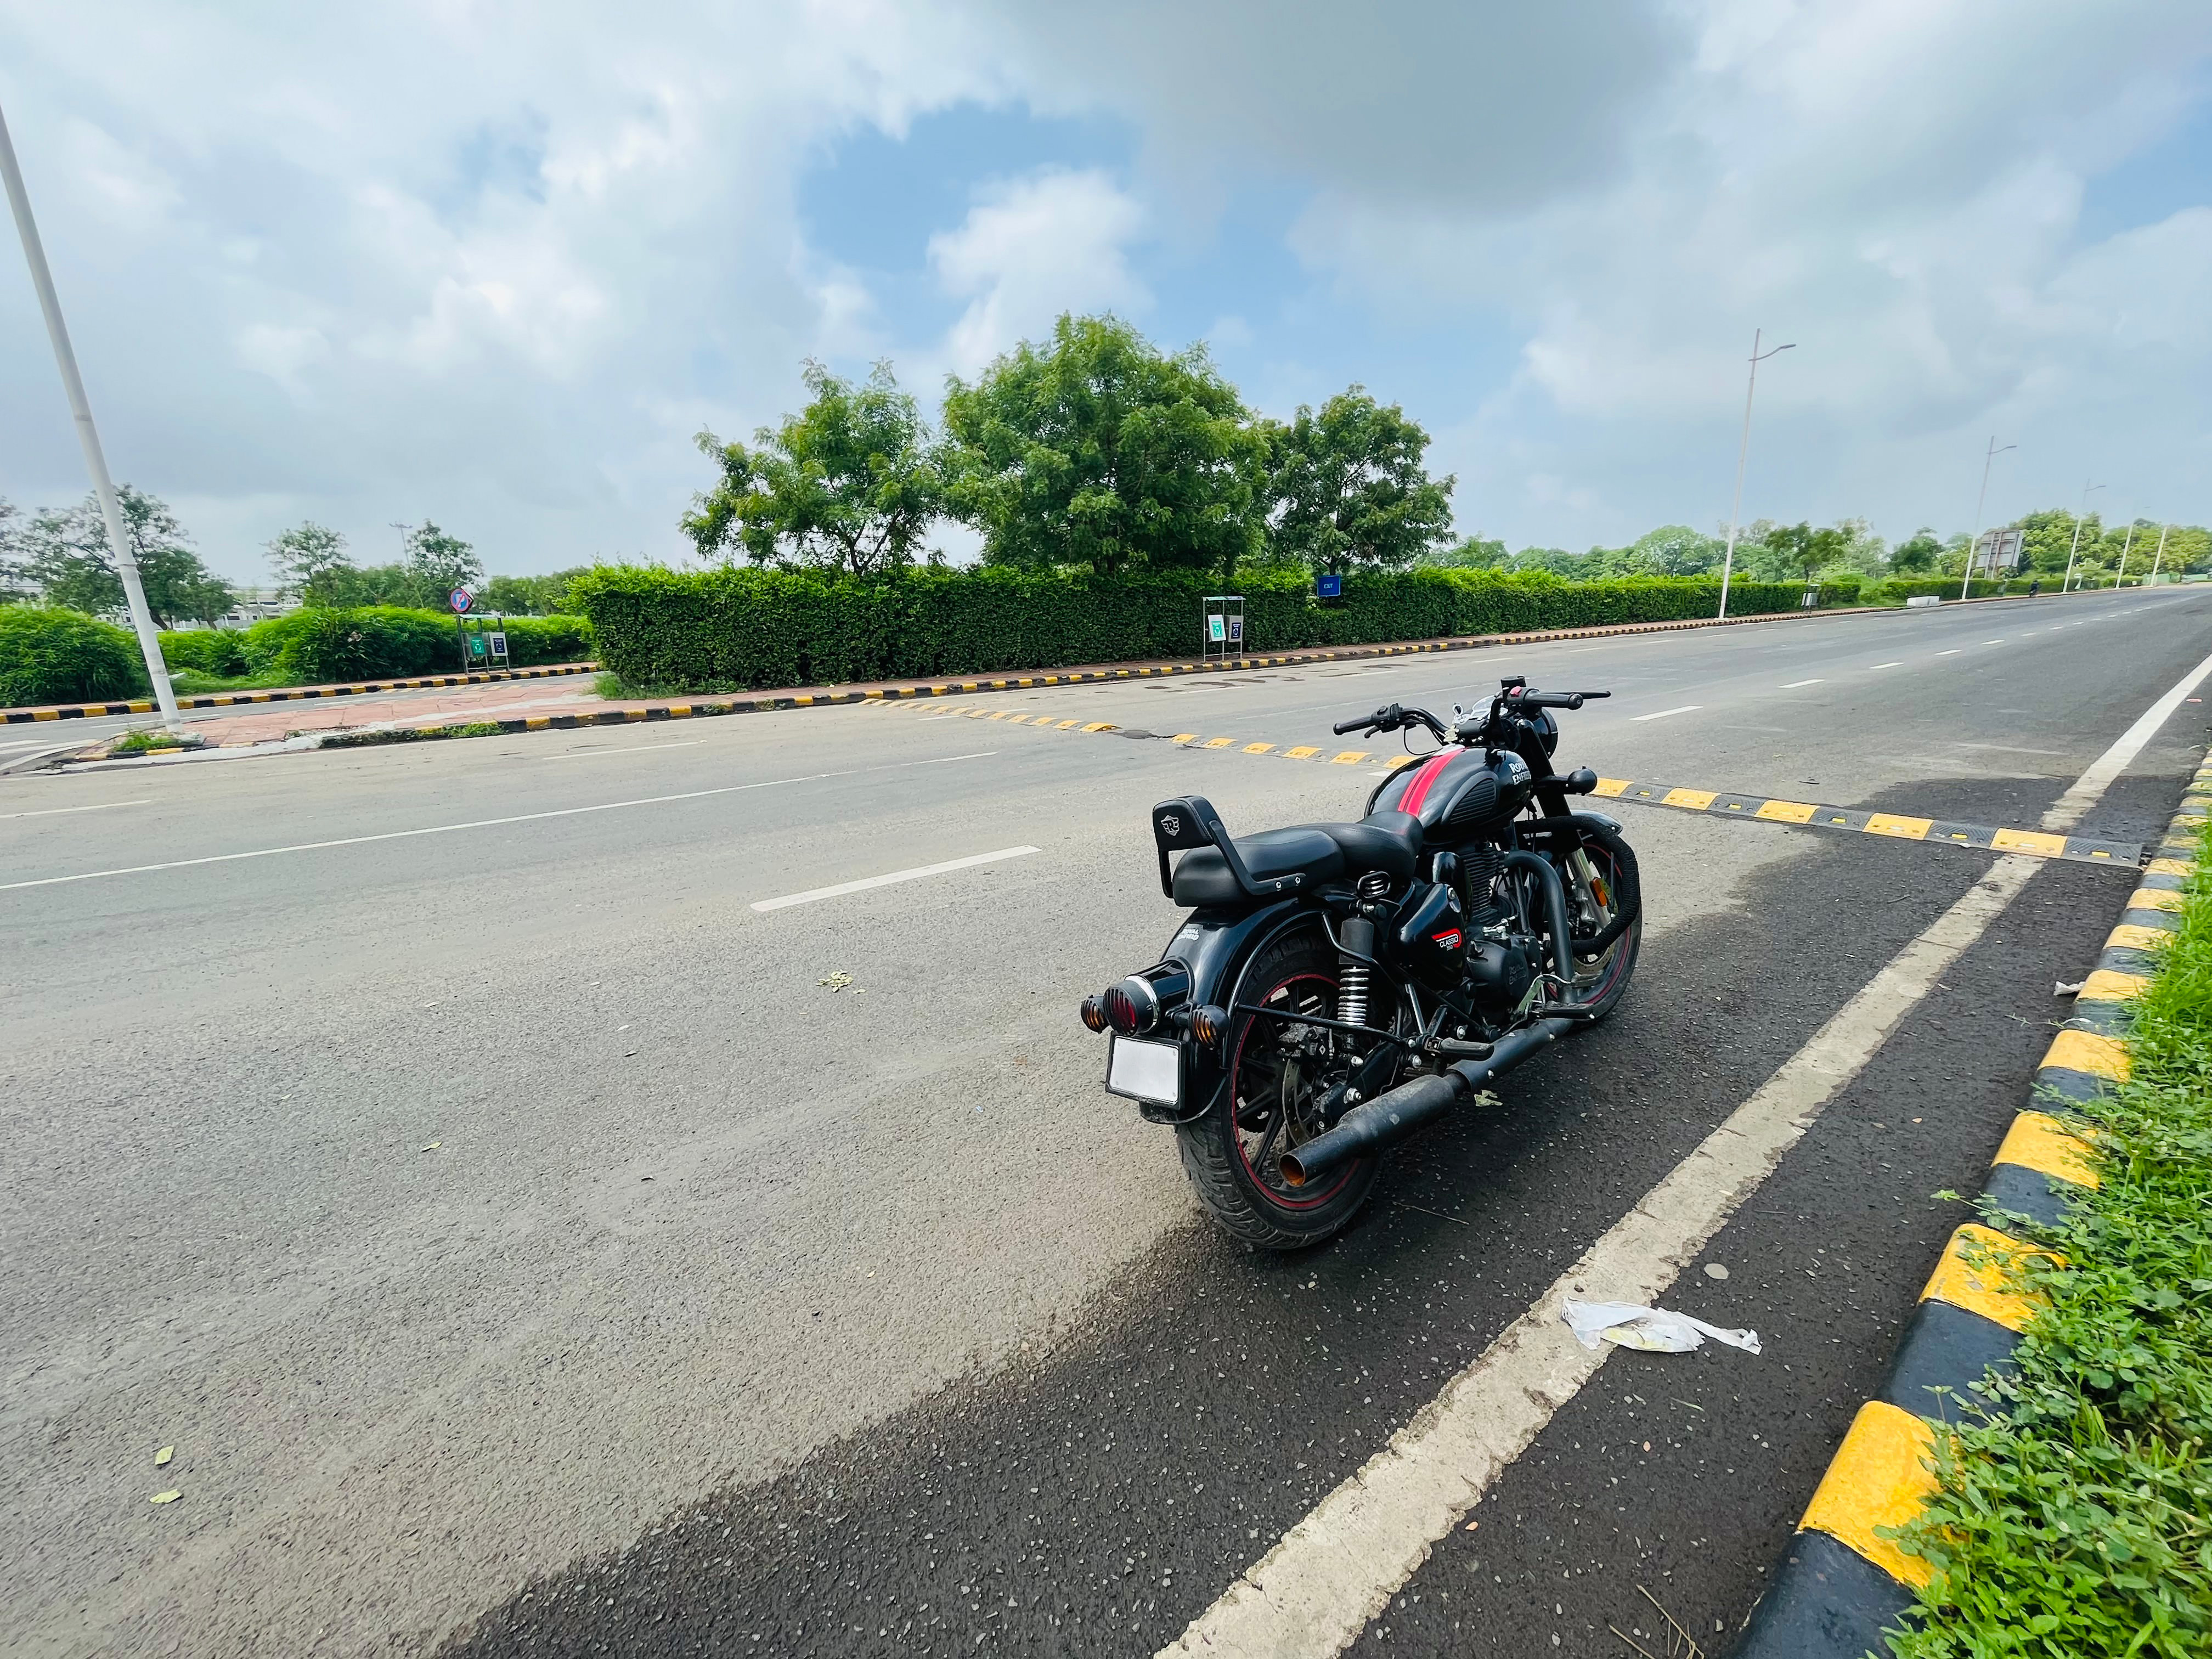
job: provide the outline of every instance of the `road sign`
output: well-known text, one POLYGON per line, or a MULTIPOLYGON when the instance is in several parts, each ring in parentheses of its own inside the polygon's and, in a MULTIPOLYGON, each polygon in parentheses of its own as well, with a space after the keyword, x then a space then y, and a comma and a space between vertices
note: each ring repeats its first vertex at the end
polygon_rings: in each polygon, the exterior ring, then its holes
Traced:
POLYGON ((1337 599, 1342 597, 1343 586, 1343 578, 1340 574, 1323 574, 1316 578, 1316 595, 1322 599, 1337 599))
POLYGON ((1240 615, 1228 617, 1229 641, 1232 643, 1241 643, 1243 638, 1243 629, 1244 618, 1240 615))
POLYGON ((465 613, 471 609, 473 603, 473 596, 470 590, 458 586, 449 592, 448 601, 451 610, 457 615, 465 613))
POLYGON ((1216 613, 1207 618, 1209 640, 1213 642, 1222 642, 1226 638, 1224 617, 1216 613))

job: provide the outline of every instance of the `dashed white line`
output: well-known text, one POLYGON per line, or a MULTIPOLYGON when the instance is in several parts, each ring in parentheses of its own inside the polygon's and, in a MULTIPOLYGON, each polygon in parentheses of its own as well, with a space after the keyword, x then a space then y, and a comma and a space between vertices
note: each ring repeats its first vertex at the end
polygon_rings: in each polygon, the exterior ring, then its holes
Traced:
POLYGON ((1632 717, 1634 722, 1638 723, 1666 718, 1698 709, 1702 705, 1685 705, 1668 709, 1632 717))
POLYGON ((1904 665, 1902 661, 1891 661, 1877 665, 1874 665, 1869 672, 1876 672, 1904 665))
POLYGON ((0 814, 0 819, 16 819, 104 810, 150 804, 150 798, 145 799, 0 814))
POLYGON ((865 890, 1038 853, 1041 848, 1024 845, 870 877, 757 902, 750 907, 757 912, 769 912, 865 890))
POLYGON ((631 745, 594 747, 542 757, 546 760, 562 760, 611 755, 647 753, 691 746, 698 746, 703 740, 692 739, 631 745))
POLYGON ((1984 644, 1993 645, 2007 642, 2003 638, 1986 640, 1984 644))
POLYGON ((1786 684, 1778 688, 1784 690, 1798 689, 1807 686, 1825 683, 1824 678, 1814 678, 1786 684))
POLYGON ((1952 648, 1938 652, 1935 654, 1939 657, 1960 653, 1960 648, 1952 648))
POLYGON ((809 775, 664 795, 374 834, 41 878, 0 884, 0 892, 397 840, 559 818, 647 805, 710 798, 802 782, 841 778, 909 767, 988 757, 999 751, 980 751, 927 761, 809 775))

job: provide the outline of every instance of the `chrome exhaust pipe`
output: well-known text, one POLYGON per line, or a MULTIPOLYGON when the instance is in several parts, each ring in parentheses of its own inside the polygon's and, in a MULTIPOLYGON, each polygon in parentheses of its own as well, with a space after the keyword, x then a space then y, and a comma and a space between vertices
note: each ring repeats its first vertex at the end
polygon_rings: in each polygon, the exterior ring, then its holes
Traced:
POLYGON ((1462 1061, 1435 1075, 1417 1077, 1352 1109, 1328 1131, 1282 1156, 1279 1165, 1284 1180, 1293 1188, 1302 1186, 1358 1156, 1387 1146, 1480 1090, 1486 1084, 1576 1028, 1577 1021, 1553 1015, 1499 1039, 1486 1060, 1462 1061))

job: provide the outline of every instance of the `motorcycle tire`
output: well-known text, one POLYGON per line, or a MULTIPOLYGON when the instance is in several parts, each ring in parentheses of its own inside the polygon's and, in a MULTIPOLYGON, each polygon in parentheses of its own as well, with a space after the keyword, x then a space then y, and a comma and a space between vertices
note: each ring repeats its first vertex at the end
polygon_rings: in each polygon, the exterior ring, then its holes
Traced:
MULTIPOLYGON (((1291 1251, 1321 1242, 1345 1227, 1363 1205, 1380 1170, 1379 1156, 1355 1158, 1313 1190, 1291 1188, 1272 1165, 1285 1146, 1271 1143, 1255 1117, 1267 1117, 1265 1091, 1284 1087, 1275 1038, 1287 1023, 1263 1016, 1238 1014, 1225 1036, 1224 1051, 1229 1057, 1230 1084, 1214 1109, 1176 1129, 1182 1163, 1201 1202, 1223 1230, 1246 1243, 1273 1250, 1291 1251)), ((1282 1000, 1327 1018, 1334 1015, 1340 966, 1336 954, 1314 933, 1301 930, 1264 946, 1247 971, 1243 1000, 1262 1006, 1282 1000)), ((1298 1098, 1309 1098, 1323 1086, 1318 1079, 1297 1084, 1298 1098)))
POLYGON ((1601 959, 1603 972, 1582 979, 1589 968, 1577 963, 1577 1018, 1593 1024, 1608 1017, 1620 1004, 1633 971, 1640 945, 1642 926, 1640 889, 1635 854, 1625 838, 1593 817, 1582 817, 1577 821, 1585 852, 1613 891, 1637 891, 1638 915, 1601 959))

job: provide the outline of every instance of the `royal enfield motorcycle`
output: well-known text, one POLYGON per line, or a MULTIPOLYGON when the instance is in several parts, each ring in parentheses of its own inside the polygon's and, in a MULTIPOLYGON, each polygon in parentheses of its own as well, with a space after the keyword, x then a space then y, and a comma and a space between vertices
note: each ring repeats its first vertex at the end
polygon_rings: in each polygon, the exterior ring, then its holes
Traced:
POLYGON ((1613 819, 1568 807, 1598 786, 1595 772, 1553 770, 1559 729, 1553 713, 1610 693, 1538 691, 1515 676, 1478 715, 1455 707, 1449 725, 1425 709, 1391 705, 1334 726, 1337 734, 1404 732, 1413 756, 1375 787, 1359 822, 1302 825, 1232 838, 1206 799, 1192 794, 1159 803, 1151 813, 1163 894, 1189 911, 1158 961, 1081 1004, 1083 1024, 1109 1036, 1106 1088, 1176 1132, 1182 1164, 1201 1200, 1228 1232, 1256 1246, 1290 1250, 1327 1238, 1350 1221, 1375 1183, 1384 1150, 1546 1046, 1611 1013, 1625 993, 1640 945, 1640 891, 1635 856, 1613 819))

